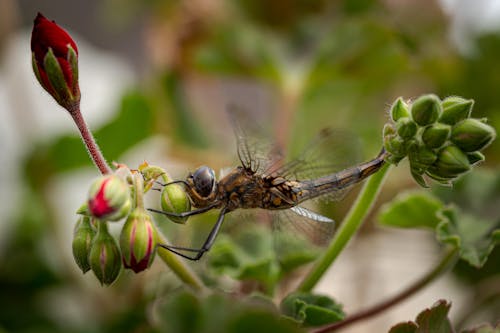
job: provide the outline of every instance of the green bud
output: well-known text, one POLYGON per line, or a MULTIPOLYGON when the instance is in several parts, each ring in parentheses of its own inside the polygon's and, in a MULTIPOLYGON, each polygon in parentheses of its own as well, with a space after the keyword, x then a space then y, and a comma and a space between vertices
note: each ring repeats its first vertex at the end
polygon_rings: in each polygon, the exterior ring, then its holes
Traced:
POLYGON ((442 109, 440 101, 438 97, 432 94, 427 94, 429 95, 424 95, 418 98, 412 103, 411 110, 411 114, 413 119, 418 125, 423 126, 431 124, 435 122, 440 116, 442 112, 442 109))
POLYGON ((485 156, 480 152, 476 151, 475 152, 471 152, 466 154, 470 164, 473 165, 474 165, 485 160, 485 156))
POLYGON ((102 221, 98 221, 98 230, 92 242, 89 257, 90 267, 99 281, 103 284, 108 285, 115 281, 121 269, 121 260, 120 251, 113 237, 109 233, 107 226, 107 222, 102 221))
POLYGON ((414 137, 417 131, 417 127, 416 123, 412 121, 409 117, 401 117, 396 123, 396 127, 398 135, 405 140, 406 140, 410 139, 414 137))
POLYGON ((122 229, 120 237, 120 245, 124 266, 131 269, 137 273, 146 269, 150 266, 154 259, 156 247, 156 230, 152 222, 151 216, 142 208, 135 208, 128 217, 122 229))
POLYGON ((410 113, 408 109, 408 106, 400 96, 392 105, 390 110, 391 118, 394 122, 395 122, 402 118, 411 116, 410 115, 410 113))
POLYGON ((409 146, 408 153, 409 160, 412 168, 417 168, 423 171, 426 169, 437 160, 437 156, 435 152, 424 145, 415 143, 414 143, 409 146))
POLYGON ((494 128, 476 119, 468 118, 458 123, 452 128, 451 137, 451 141, 463 151, 468 152, 478 151, 484 148, 488 145, 495 139, 496 135, 494 128))
POLYGON ((389 137, 391 136, 384 138, 384 145, 386 150, 394 156, 403 158, 406 156, 407 150, 407 146, 403 140, 403 139, 398 136, 389 137))
POLYGON ((457 147, 453 145, 451 145, 444 148, 438 153, 438 157, 432 168, 429 168, 429 170, 432 174, 442 178, 450 178, 455 177, 470 170, 470 163, 468 159, 466 154, 457 147))
POLYGON ((109 221, 116 221, 121 219, 129 213, 131 206, 130 189, 126 182, 116 175, 106 175, 100 177, 94 181, 90 188, 88 196, 88 208, 91 215, 99 219, 109 221))
POLYGON ((462 120, 469 118, 474 104, 474 100, 468 100, 461 97, 456 96, 452 96, 443 100, 442 104, 443 112, 438 122, 446 124, 453 125, 462 120))
MULTIPOLYGON (((177 184, 171 184, 164 186, 164 187, 161 193, 161 207, 163 211, 171 213, 179 213, 186 212, 191 210, 191 203, 189 198, 183 187, 177 184)), ((186 223, 188 217, 177 217, 167 216, 171 221, 182 224, 186 223)))
POLYGON ((425 145, 430 148, 438 148, 444 145, 449 136, 450 132, 450 126, 438 123, 426 127, 422 133, 422 140, 425 145))
POLYGON ((92 241, 96 233, 92 227, 90 221, 90 217, 84 216, 80 216, 75 226, 73 239, 72 244, 72 250, 75 261, 84 274, 89 270, 90 270, 89 255, 92 241))

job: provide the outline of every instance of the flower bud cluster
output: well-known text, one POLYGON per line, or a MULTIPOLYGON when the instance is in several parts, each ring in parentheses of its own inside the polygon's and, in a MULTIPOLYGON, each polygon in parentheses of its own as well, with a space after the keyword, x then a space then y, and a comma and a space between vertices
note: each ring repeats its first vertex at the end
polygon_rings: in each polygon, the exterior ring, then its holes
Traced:
POLYGON ((479 152, 490 144, 496 137, 496 131, 482 119, 475 119, 470 117, 474 102, 460 97, 449 97, 441 101, 436 95, 424 95, 407 104, 402 98, 398 98, 391 107, 390 115, 393 122, 385 125, 383 134, 385 148, 390 154, 386 161, 396 164, 407 156, 409 160, 412 176, 421 186, 427 186, 423 174, 438 182, 448 184, 461 175, 469 171, 473 165, 484 160, 484 156, 479 152))

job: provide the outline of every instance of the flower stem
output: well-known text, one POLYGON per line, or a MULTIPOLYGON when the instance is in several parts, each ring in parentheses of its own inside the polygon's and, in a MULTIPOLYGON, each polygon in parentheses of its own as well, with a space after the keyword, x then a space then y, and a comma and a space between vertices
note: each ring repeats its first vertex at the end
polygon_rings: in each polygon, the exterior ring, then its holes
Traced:
MULTIPOLYGON (((201 280, 196 274, 180 257, 173 253, 163 248, 157 247, 157 254, 164 262, 177 276, 180 280, 194 289, 203 292, 207 291, 206 287, 201 280)), ((161 235, 157 231, 157 244, 167 244, 168 242, 165 237, 161 235)))
POLYGON ((77 126, 80 132, 82 138, 89 154, 93 161, 96 166, 103 175, 111 173, 111 168, 107 163, 93 136, 88 127, 80 111, 79 107, 77 107, 69 112, 77 126))
POLYGON ((361 225, 374 203, 385 177, 390 169, 390 164, 386 163, 381 169, 370 177, 364 185, 355 202, 346 216, 339 229, 325 253, 314 266, 298 287, 298 291, 305 292, 311 291, 326 271, 331 265, 361 225))
POLYGON ((432 282, 453 266, 458 258, 458 249, 455 247, 448 251, 441 261, 429 272, 407 288, 390 298, 378 303, 371 307, 361 311, 341 321, 327 325, 318 329, 311 331, 311 333, 322 333, 331 332, 342 327, 344 327, 358 321, 366 319, 375 315, 393 306, 409 297, 432 282))

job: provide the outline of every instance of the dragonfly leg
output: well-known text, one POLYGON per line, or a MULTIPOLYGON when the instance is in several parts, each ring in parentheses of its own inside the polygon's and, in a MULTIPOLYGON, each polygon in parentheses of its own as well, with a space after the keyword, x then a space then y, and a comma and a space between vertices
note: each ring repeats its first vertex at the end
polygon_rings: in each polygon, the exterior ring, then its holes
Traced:
POLYGON ((192 248, 180 247, 163 244, 159 244, 158 246, 163 248, 184 258, 195 261, 200 259, 204 254, 209 251, 215 241, 217 235, 222 225, 227 209, 223 208, 219 215, 217 220, 202 246, 198 249, 192 248), (195 252, 195 255, 191 256, 185 254, 179 251, 195 252))
POLYGON ((186 217, 203 213, 212 209, 216 205, 211 205, 197 209, 185 212, 177 213, 168 212, 156 209, 150 208, 147 209, 150 211, 156 213, 162 214, 167 216, 176 217, 186 217))

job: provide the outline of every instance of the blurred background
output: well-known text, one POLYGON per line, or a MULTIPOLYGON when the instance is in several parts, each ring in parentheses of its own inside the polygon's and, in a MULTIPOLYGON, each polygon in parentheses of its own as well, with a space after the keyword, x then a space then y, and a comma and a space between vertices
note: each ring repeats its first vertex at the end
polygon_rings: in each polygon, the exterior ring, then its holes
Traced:
MULTIPOLYGON (((500 2, 493 0, 338 0, 294 0, 290 1, 236 0, 144 1, 132 0, 52 1, 0 0, 0 269, 0 332, 150 332, 148 304, 159 292, 176 286, 176 279, 160 264, 137 276, 125 271, 112 287, 102 288, 90 272, 83 276, 72 259, 71 244, 76 209, 84 202, 88 185, 97 174, 68 115, 40 88, 32 72, 29 46, 32 22, 38 11, 68 30, 78 44, 83 113, 107 159, 136 167, 144 160, 164 167, 177 179, 205 163, 216 170, 236 164, 234 141, 224 109, 230 103, 242 106, 262 123, 270 124, 273 139, 286 151, 296 151, 325 126, 346 129, 360 138, 364 160, 374 156, 380 150, 382 127, 388 119, 388 107, 397 97, 412 98, 424 93, 434 93, 442 97, 458 95, 475 100, 474 117, 487 117, 494 128, 500 129, 500 2)), ((317 290, 336 298, 349 314, 396 292, 423 274, 438 260, 440 250, 430 232, 382 229, 372 217, 321 282, 317 290)), ((465 264, 397 308, 344 332, 385 332, 395 322, 413 319, 419 311, 441 298, 452 301, 451 319, 458 325, 471 325, 500 317, 500 252, 495 250, 483 270, 469 269, 465 264)), ((497 187, 495 200, 500 206, 500 145, 497 140, 485 152, 487 162, 473 172, 497 187)), ((381 194, 379 205, 415 185, 404 163, 391 174, 381 194)), ((355 197, 352 193, 341 203, 322 209, 339 221, 355 197)))

